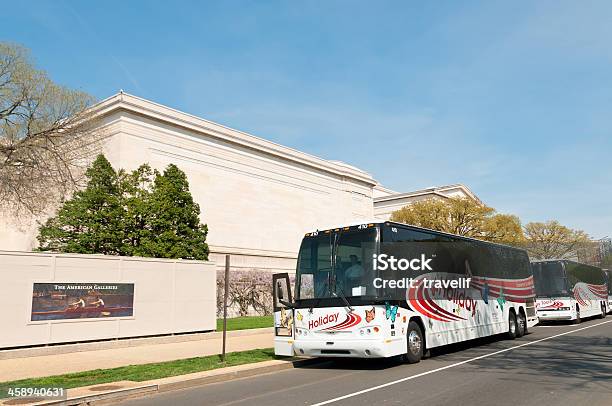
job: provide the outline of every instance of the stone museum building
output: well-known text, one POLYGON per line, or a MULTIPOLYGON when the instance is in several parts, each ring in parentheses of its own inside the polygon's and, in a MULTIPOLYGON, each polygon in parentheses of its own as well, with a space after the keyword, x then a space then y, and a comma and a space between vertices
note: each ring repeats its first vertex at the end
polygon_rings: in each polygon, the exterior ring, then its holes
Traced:
MULTIPOLYGON (((393 211, 418 200, 459 196, 479 200, 467 187, 459 184, 425 189, 407 193, 398 193, 382 186, 367 172, 343 162, 327 160, 134 96, 121 92, 97 104, 102 118, 101 125, 109 137, 104 146, 104 153, 115 168, 133 169, 146 162, 159 170, 173 162, 187 174, 194 199, 201 207, 201 222, 208 224, 209 230, 210 259, 222 267, 225 254, 232 254, 232 268, 293 272, 301 239, 305 232, 351 222, 366 221, 373 218, 388 219, 393 211)), ((5 215, 0 222, 0 250, 28 251, 36 246, 37 222, 44 219, 13 219, 5 215)))

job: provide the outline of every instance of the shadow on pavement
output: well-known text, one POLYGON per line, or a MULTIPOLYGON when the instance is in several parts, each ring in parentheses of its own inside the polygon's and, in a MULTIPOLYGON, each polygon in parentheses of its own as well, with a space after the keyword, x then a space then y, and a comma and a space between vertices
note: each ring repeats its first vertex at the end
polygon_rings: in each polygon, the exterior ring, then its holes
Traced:
POLYGON ((607 387, 612 391, 612 337, 598 336, 587 337, 566 335, 557 338, 553 341, 546 341, 534 344, 521 351, 513 351, 501 354, 493 359, 482 359, 469 363, 480 369, 493 373, 500 372, 505 373, 514 371, 535 376, 540 376, 544 375, 549 377, 567 379, 573 379, 573 385, 581 386, 596 382, 607 383, 607 387))
MULTIPOLYGON (((567 378, 577 380, 579 385, 600 382, 612 392, 612 337, 603 335, 597 336, 579 336, 565 335, 552 340, 533 344, 516 351, 512 351, 470 362, 470 366, 492 373, 516 372, 528 380, 530 375, 534 377, 544 375, 555 378, 567 378)), ((509 342, 504 335, 496 335, 441 347, 432 350, 427 358, 444 362, 459 362, 524 343, 529 342, 529 336, 509 342)), ((322 362, 305 365, 299 368, 351 370, 383 370, 401 365, 399 358, 383 359, 362 359, 328 358, 322 362)))
POLYGON ((373 359, 345 358, 320 358, 320 362, 310 363, 298 366, 295 368, 306 369, 327 369, 350 370, 382 370, 395 367, 402 364, 399 358, 373 359))

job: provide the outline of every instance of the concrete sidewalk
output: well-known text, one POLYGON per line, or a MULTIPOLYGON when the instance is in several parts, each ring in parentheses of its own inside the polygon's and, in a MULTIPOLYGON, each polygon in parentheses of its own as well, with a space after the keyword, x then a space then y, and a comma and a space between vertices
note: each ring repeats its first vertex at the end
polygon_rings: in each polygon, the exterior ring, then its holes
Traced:
MULTIPOLYGON (((8 359, 0 360, 0 382, 29 378, 49 376, 98 369, 104 369, 130 365, 151 363, 218 354, 222 351, 222 337, 219 333, 202 334, 202 339, 192 341, 142 345, 123 348, 104 349, 60 354, 8 359)), ((244 330, 228 332, 227 351, 231 352, 273 347, 273 328, 259 329, 248 332, 244 330)))

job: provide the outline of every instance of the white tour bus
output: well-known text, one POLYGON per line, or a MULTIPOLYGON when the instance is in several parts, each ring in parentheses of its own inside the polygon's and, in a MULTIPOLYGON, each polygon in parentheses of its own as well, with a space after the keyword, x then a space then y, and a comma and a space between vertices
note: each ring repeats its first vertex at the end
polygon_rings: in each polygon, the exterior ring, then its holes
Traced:
POLYGON ((568 260, 546 260, 532 262, 536 294, 536 305, 538 317, 541 321, 556 320, 570 320, 577 324, 585 317, 598 316, 602 318, 606 316, 608 303, 608 287, 605 273, 600 268, 568 260))
POLYGON ((527 253, 519 249, 392 222, 372 222, 309 233, 303 239, 299 253, 293 298, 288 274, 276 274, 273 278, 275 325, 275 354, 280 355, 294 355, 373 358, 400 356, 407 362, 418 362, 427 349, 495 334, 506 334, 511 338, 520 337, 537 323, 533 278, 527 253))

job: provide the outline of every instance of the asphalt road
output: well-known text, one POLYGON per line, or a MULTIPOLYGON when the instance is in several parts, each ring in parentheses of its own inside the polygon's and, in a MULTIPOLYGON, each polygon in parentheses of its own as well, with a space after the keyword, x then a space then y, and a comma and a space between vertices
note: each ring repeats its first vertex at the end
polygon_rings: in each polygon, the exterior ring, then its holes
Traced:
POLYGON ((577 326, 567 325, 537 326, 526 336, 512 341, 497 337, 447 347, 415 365, 405 365, 387 360, 346 360, 326 362, 312 366, 166 393, 121 403, 126 406, 163 405, 264 405, 268 406, 283 405, 422 405, 435 406, 474 405, 515 406, 519 405, 556 406, 571 405, 612 406, 612 318, 589 320, 577 326))

